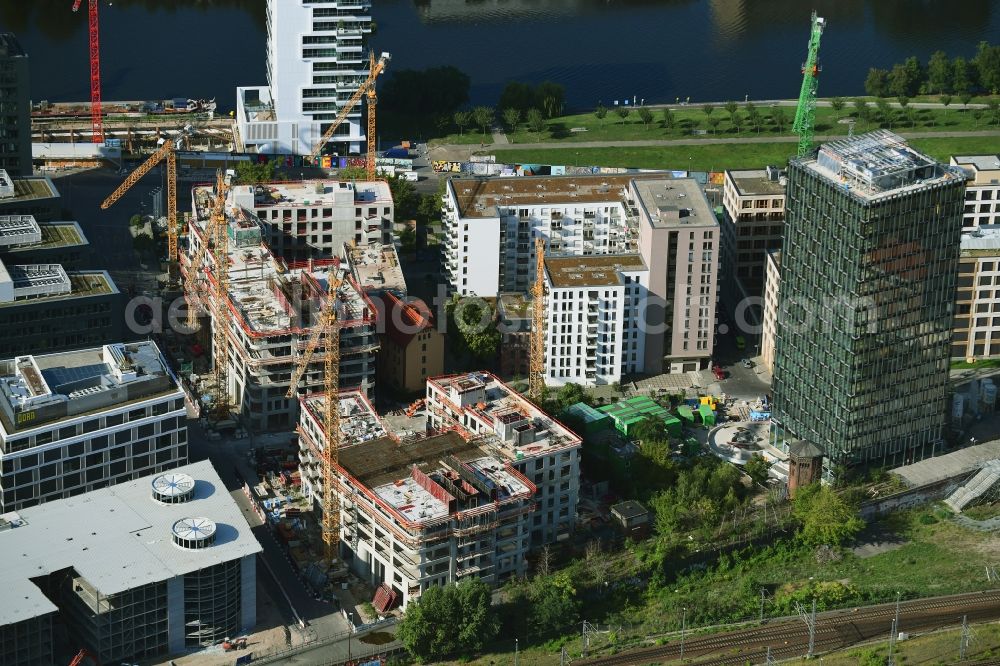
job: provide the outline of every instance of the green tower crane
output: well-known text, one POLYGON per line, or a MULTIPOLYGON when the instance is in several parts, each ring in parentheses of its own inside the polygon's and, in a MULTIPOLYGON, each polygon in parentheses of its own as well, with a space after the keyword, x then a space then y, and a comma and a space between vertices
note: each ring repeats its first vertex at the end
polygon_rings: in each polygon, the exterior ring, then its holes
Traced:
POLYGON ((814 134, 816 99, 817 95, 819 66, 818 58, 821 36, 825 26, 825 20, 814 11, 811 15, 811 30, 806 61, 802 68, 803 80, 792 131, 799 135, 797 156, 802 157, 811 150, 814 134))

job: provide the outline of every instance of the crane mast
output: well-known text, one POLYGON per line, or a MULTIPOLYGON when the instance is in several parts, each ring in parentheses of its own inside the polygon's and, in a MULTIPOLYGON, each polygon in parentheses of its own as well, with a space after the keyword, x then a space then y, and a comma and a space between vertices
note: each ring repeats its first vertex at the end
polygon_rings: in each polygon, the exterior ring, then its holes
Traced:
POLYGON ((537 402, 541 399, 544 386, 544 328, 545 324, 544 305, 544 265, 545 247, 543 238, 539 237, 535 240, 536 258, 536 278, 532 288, 532 327, 529 340, 529 397, 537 402))
MULTIPOLYGON (((88 18, 89 42, 91 106, 92 134, 92 143, 99 144, 104 143, 103 117, 102 108, 100 66, 99 25, 98 0, 88 0, 88 18)), ((71 10, 76 13, 81 6, 82 0, 75 0, 71 10)))
POLYGON ((814 135, 819 66, 818 57, 821 37, 825 26, 825 20, 814 11, 811 15, 811 30, 808 45, 807 58, 803 67, 803 80, 792 130, 799 136, 797 155, 802 158, 811 150, 814 135))
POLYGON ((159 149, 129 175, 115 191, 102 202, 101 209, 107 209, 123 197, 126 192, 155 166, 166 159, 167 167, 167 197, 168 260, 174 262, 178 257, 177 197, 177 172, 175 146, 173 139, 167 139, 159 149))
POLYGON ((324 341, 324 393, 323 432, 325 441, 321 455, 323 496, 322 501, 322 534, 325 558, 330 561, 338 555, 340 512, 339 498, 333 488, 334 467, 339 461, 340 432, 339 393, 340 332, 337 317, 337 292, 341 283, 332 267, 328 276, 328 289, 322 313, 293 372, 286 397, 294 397, 300 380, 305 373, 322 337, 324 341))
POLYGON ((314 160, 320 155, 325 145, 334 135, 337 129, 362 98, 367 95, 368 115, 368 125, 366 164, 367 180, 374 180, 375 176, 375 107, 377 100, 375 85, 377 77, 383 73, 388 62, 392 58, 389 53, 383 52, 376 62, 374 53, 370 51, 369 58, 370 66, 367 78, 352 95, 341 109, 337 116, 313 148, 311 156, 314 160))
POLYGON ((228 304, 229 267, 228 262, 228 226, 225 213, 225 204, 230 181, 220 169, 217 174, 216 196, 211 215, 214 234, 213 258, 216 276, 214 298, 216 309, 214 324, 214 371, 217 393, 215 405, 217 414, 220 419, 228 418, 230 404, 228 386, 228 338, 231 319, 228 304))

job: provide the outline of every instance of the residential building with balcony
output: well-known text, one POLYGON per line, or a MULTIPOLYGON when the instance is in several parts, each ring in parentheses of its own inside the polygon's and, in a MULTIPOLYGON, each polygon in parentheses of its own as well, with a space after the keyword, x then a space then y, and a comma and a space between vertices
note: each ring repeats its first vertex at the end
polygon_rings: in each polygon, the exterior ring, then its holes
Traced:
MULTIPOLYGON (((240 139, 247 151, 260 153, 309 155, 327 128, 368 75, 367 37, 372 31, 371 0, 267 0, 267 40, 266 57, 268 86, 237 87, 236 119, 240 139)), ((331 142, 333 151, 341 155, 360 153, 366 137, 361 125, 362 105, 358 104, 338 129, 331 142)))
POLYGON ((531 515, 529 526, 530 547, 568 539, 575 525, 580 483, 580 460, 581 438, 487 371, 429 378, 427 382, 427 425, 430 430, 457 428, 486 443, 495 456, 521 474, 534 486, 534 498, 539 508, 531 515))
POLYGON ((1000 357, 1000 225, 981 225, 962 235, 956 289, 951 358, 979 360, 1000 357))
POLYGON ((0 363, 0 511, 11 511, 80 494, 186 464, 188 455, 184 394, 154 342, 137 342, 39 356, 23 355, 0 363))

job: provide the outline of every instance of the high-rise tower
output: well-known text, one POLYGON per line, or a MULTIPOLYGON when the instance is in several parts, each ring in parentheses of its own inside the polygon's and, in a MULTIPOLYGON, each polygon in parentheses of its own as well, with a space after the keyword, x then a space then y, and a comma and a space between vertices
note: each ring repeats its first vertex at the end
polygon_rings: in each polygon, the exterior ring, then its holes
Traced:
POLYGON ((0 33, 0 135, 3 139, 0 143, 0 169, 6 170, 11 177, 32 176, 29 76, 29 59, 13 33, 0 33))
POLYGON ((816 154, 793 160, 788 171, 787 210, 776 333, 773 412, 777 432, 787 440, 806 439, 818 445, 834 464, 897 462, 932 455, 941 440, 946 417, 952 307, 963 209, 964 181, 962 173, 910 148, 901 137, 883 130, 824 144, 816 154))
MULTIPOLYGON (((340 108, 367 78, 368 60, 364 47, 367 35, 371 32, 370 0, 267 0, 268 41, 266 54, 268 86, 237 88, 237 121, 241 139, 247 149, 268 153, 308 155, 340 108)), ((333 141, 333 151, 342 155, 359 153, 366 138, 361 125, 362 108, 360 104, 340 126, 333 141)))

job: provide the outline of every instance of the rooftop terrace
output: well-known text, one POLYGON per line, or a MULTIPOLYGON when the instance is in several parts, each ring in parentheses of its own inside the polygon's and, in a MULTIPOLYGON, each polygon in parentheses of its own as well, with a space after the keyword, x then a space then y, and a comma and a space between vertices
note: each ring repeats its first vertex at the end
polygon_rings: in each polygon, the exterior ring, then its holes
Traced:
POLYGON ((146 341, 126 344, 110 344, 102 347, 38 356, 20 356, 0 363, 0 435, 36 428, 45 424, 97 410, 106 410, 138 398, 180 391, 175 378, 166 365, 155 342, 146 341))
POLYGON ((166 474, 176 479, 186 475, 194 482, 188 501, 172 504, 153 499, 153 482, 161 475, 149 476, 74 497, 47 503, 3 516, 11 525, 0 533, 0 558, 4 563, 5 594, 0 599, 0 626, 58 610, 32 579, 70 568, 102 595, 110 595, 258 553, 261 549, 240 509, 208 460, 180 467, 166 474), (174 538, 179 521, 204 516, 214 528, 211 545, 196 549, 180 546, 174 538))
POLYGON ((0 260, 0 308, 22 306, 60 300, 66 300, 118 293, 118 289, 106 271, 84 272, 86 271, 66 272, 57 264, 14 266, 5 267, 0 260))
MULTIPOLYGON (((29 178, 18 178, 12 179, 13 191, 13 196, 0 196, 0 203, 6 205, 40 199, 59 197, 59 193, 52 182, 48 177, 31 177, 29 178)), ((0 181, 0 193, 3 189, 3 183, 0 181)))
POLYGON ((937 163, 934 159, 911 148, 903 138, 887 130, 881 129, 852 137, 833 141, 821 145, 816 157, 801 158, 798 162, 824 179, 866 201, 873 201, 904 192, 940 184, 957 179, 966 180, 966 175, 961 169, 937 163))
POLYGON ((620 271, 642 271, 647 269, 641 257, 637 253, 627 255, 601 255, 545 258, 545 268, 552 286, 556 288, 602 286, 614 286, 624 284, 620 271))
MULTIPOLYGON (((630 175, 567 176, 544 176, 525 178, 458 178, 449 180, 449 186, 454 193, 460 216, 464 218, 484 218, 497 216, 497 206, 541 205, 563 203, 585 203, 620 202, 623 198, 622 193, 630 181, 640 176, 630 175)), ((654 177, 665 177, 661 174, 654 177)))

